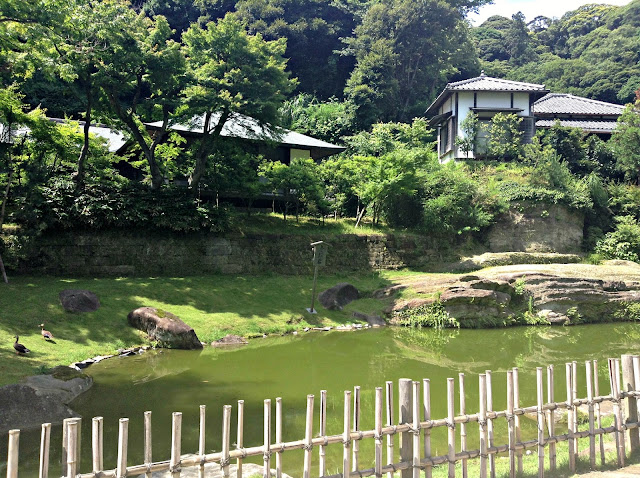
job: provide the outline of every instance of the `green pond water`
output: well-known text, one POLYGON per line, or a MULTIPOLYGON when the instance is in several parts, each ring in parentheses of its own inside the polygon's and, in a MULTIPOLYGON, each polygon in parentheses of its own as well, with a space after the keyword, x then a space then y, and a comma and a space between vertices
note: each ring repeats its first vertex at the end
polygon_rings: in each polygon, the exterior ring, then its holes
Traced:
MULTIPOLYGON (((567 398, 564 386, 564 363, 575 359, 579 364, 579 397, 586 396, 584 360, 598 359, 601 394, 609 394, 606 359, 626 353, 640 353, 640 328, 633 324, 604 324, 569 327, 524 327, 484 330, 420 330, 389 328, 351 332, 317 332, 291 336, 253 340, 248 346, 228 350, 210 348, 200 351, 161 350, 148 352, 138 356, 106 360, 85 370, 95 379, 94 387, 71 404, 72 408, 84 417, 82 431, 82 472, 88 472, 91 466, 91 417, 104 416, 105 469, 115 468, 118 418, 129 417, 129 465, 142 463, 143 414, 147 409, 153 412, 153 454, 156 461, 168 459, 170 455, 171 414, 175 411, 183 412, 182 452, 193 453, 198 449, 199 404, 207 405, 207 452, 219 451, 221 447, 222 407, 227 404, 232 405, 232 443, 236 436, 237 400, 245 400, 245 446, 259 446, 263 439, 263 399, 272 399, 275 421, 275 397, 282 397, 284 441, 303 439, 307 394, 315 394, 314 435, 318 432, 318 409, 321 389, 328 392, 328 434, 342 434, 343 391, 361 386, 362 429, 373 429, 375 388, 394 380, 396 399, 398 378, 431 379, 433 418, 446 418, 446 385, 448 377, 456 377, 456 397, 459 371, 465 373, 467 413, 478 411, 478 375, 488 369, 493 371, 494 410, 506 409, 506 370, 512 367, 519 367, 521 406, 535 405, 535 370, 537 366, 556 365, 555 400, 567 398)), ((22 433, 20 442, 21 476, 37 476, 39 434, 37 430, 22 433)), ((300 476, 303 460, 302 451, 284 453, 284 470, 294 476, 300 476)), ((60 473, 61 426, 52 429, 52 476, 60 473)), ((328 448, 329 472, 337 473, 341 465, 342 447, 337 443, 328 448)), ((446 454, 446 429, 433 431, 434 455, 446 454)), ((361 444, 361 463, 365 468, 373 464, 373 439, 361 444)), ((534 421, 522 418, 523 439, 535 437, 536 427, 534 421)), ((469 449, 477 448, 477 426, 469 426, 469 449)), ((0 456, 6 457, 6 440, 1 440, 0 456)), ((498 440, 506 432, 497 424, 498 440)), ((314 471, 317 466, 318 450, 314 449, 314 471)))

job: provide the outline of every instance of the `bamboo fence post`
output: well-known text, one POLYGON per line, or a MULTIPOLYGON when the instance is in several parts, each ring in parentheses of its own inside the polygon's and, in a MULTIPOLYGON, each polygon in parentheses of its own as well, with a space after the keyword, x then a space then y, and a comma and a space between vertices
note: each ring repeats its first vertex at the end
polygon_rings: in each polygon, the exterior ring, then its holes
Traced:
MULTIPOLYGON (((242 450, 244 446, 244 400, 238 400, 237 428, 237 432, 236 449, 242 450)), ((236 468, 237 466, 236 477, 238 478, 242 478, 243 474, 242 470, 243 460, 242 456, 239 456, 236 461, 236 468)), ((281 401, 280 406, 281 408, 281 401)))
POLYGON ((514 406, 514 389, 513 370, 507 370, 507 410, 506 414, 508 429, 508 446, 510 478, 515 478, 516 472, 515 440, 514 406))
POLYGON ((448 452, 447 456, 448 466, 448 478, 455 478, 455 439, 456 441, 454 415, 455 417, 455 385, 454 378, 447 378, 447 406, 448 412, 447 417, 448 439, 448 452))
MULTIPOLYGON (((386 410, 387 426, 394 426, 393 404, 393 382, 388 381, 385 383, 386 389, 386 410)), ((387 465, 393 464, 394 458, 394 436, 390 433, 387 437, 387 465)), ((393 478, 393 471, 389 471, 387 474, 387 478, 393 478)))
MULTIPOLYGON (((171 474, 172 478, 180 477, 181 446, 182 412, 172 412, 172 428, 171 445, 170 466, 169 470, 171 474)), ((126 462, 125 464, 125 473, 126 471, 126 462)))
MULTIPOLYGON (((577 361, 571 361, 572 371, 572 398, 573 404, 577 400, 578 384, 577 361)), ((573 429, 574 433, 578 433, 578 410, 574 404, 573 424, 573 429)), ((574 449, 574 453, 575 457, 579 457, 579 442, 578 438, 573 440, 574 449)))
MULTIPOLYGON (((487 413, 493 412, 492 384, 492 374, 491 370, 486 370, 485 373, 486 377, 487 389, 487 413)), ((487 417, 488 443, 490 448, 494 446, 494 436, 493 419, 487 417)), ((495 478, 495 456, 492 452, 489 455, 489 466, 490 478, 495 478)))
POLYGON ((198 448, 198 452, 200 463, 198 473, 199 478, 205 478, 205 462, 204 462, 206 450, 205 446, 206 442, 206 405, 200 405, 199 409, 200 413, 199 434, 198 448))
MULTIPOLYGON (((275 426, 276 430, 275 441, 277 443, 282 443, 282 424, 283 420, 282 411, 282 398, 277 396, 276 401, 276 413, 275 426)), ((281 478, 282 474, 282 450, 276 452, 276 478, 281 478)), ((238 478, 243 478, 239 473, 238 478)))
MULTIPOLYGON (((399 399, 398 397, 399 413, 398 424, 410 424, 413 422, 412 411, 412 380, 404 378, 399 379, 399 399)), ((399 442, 400 462, 411 462, 413 454, 412 449, 412 441, 411 434, 407 432, 401 432, 399 442)), ((401 478, 412 478, 412 473, 411 469, 403 469, 400 474, 401 478)))
POLYGON ((591 469, 594 469, 596 464, 595 429, 594 409, 593 396, 593 385, 591 364, 590 361, 586 361, 586 371, 587 393, 587 399, 589 419, 589 451, 590 465, 591 469))
POLYGON ((544 476, 544 460, 545 456, 544 449, 545 444, 544 429, 544 419, 543 404, 544 400, 543 379, 543 371, 542 367, 537 367, 536 370, 537 411, 538 439, 538 477, 543 478, 544 476))
POLYGON ((420 478, 420 403, 420 381, 413 381, 413 404, 412 415, 413 419, 412 430, 413 441, 412 445, 413 451, 413 468, 412 466, 413 474, 412 472, 413 478, 420 478))
MULTIPOLYGON (((104 422, 103 417, 94 417, 92 420, 92 472, 97 473, 103 471, 104 466, 103 463, 104 452, 103 433, 103 424, 104 422)), ((146 418, 146 413, 152 413, 150 412, 145 412, 145 420, 146 418)), ((146 476, 150 476, 149 472, 146 476)))
MULTIPOLYGON (((595 396, 599 397, 600 395, 599 383, 598 370, 598 361, 593 359, 593 368, 594 386, 594 390, 595 396)), ((600 453, 600 464, 603 465, 605 464, 605 456, 604 439, 604 435, 600 433, 599 437, 600 453)), ((601 418, 601 414, 600 403, 596 403, 596 414, 597 426, 599 429, 602 427, 601 418)))
MULTIPOLYGON (((304 470, 303 474, 304 478, 310 478, 311 476, 312 445, 313 419, 314 395, 307 395, 306 424, 305 432, 304 461, 304 470)), ((277 439, 276 442, 281 443, 277 439)))
POLYGON ((18 478, 19 450, 19 442, 20 430, 14 429, 9 431, 8 445, 7 466, 7 478, 18 478))
POLYGON ((51 429, 51 423, 43 423, 41 429, 41 443, 40 447, 39 468, 39 478, 48 478, 49 468, 50 435, 51 429))
MULTIPOLYGON (((514 393, 514 408, 516 409, 520 407, 519 379, 519 374, 518 367, 513 367, 514 393)), ((520 416, 515 414, 514 418, 515 430, 515 439, 516 443, 521 443, 521 433, 520 416)), ((523 453, 522 449, 516 450, 517 464, 517 473, 522 475, 523 471, 523 453)))
POLYGON ((344 416, 343 439, 343 467, 342 474, 343 478, 350 478, 351 462, 350 464, 351 454, 350 448, 351 442, 350 436, 351 428, 351 416, 350 412, 351 398, 351 391, 344 391, 344 416))
POLYGON ((566 373, 566 384, 567 410, 568 447, 569 459, 569 470, 573 473, 575 473, 576 466, 575 455, 575 448, 573 444, 574 438, 574 412, 575 412, 573 400, 573 393, 572 388, 573 384, 572 373, 572 363, 565 363, 566 373))
POLYGON ((263 437, 264 441, 263 452, 263 478, 270 478, 270 468, 271 446, 270 442, 271 432, 271 399, 264 399, 264 424, 263 437))
MULTIPOLYGON (((554 366, 550 364, 547 368, 547 403, 551 404, 555 403, 554 392, 554 366)), ((548 410, 548 420, 547 425, 549 437, 555 437, 555 409, 548 410)), ((550 471, 555 471, 556 467, 556 445, 554 441, 549 444, 549 465, 550 471)))
POLYGON ((145 478, 152 478, 152 473, 150 468, 153 461, 152 458, 152 411, 144 411, 144 459, 147 470, 145 474, 145 478))
POLYGON ((232 405, 224 405, 223 408, 222 433, 221 456, 220 464, 224 478, 230 478, 230 459, 229 457, 230 449, 231 417, 232 405))
POLYGON ((376 387, 375 392, 375 461, 374 470, 376 478, 382 478, 382 469, 383 447, 382 424, 382 402, 383 398, 382 393, 383 391, 381 387, 376 387))
POLYGON ((613 404, 615 419, 616 436, 617 458, 618 467, 624 466, 625 450, 624 430, 622 422, 622 413, 620 403, 619 372, 619 359, 609 359, 609 372, 611 392, 613 399, 613 404))
MULTIPOLYGON (((327 390, 321 390, 320 415, 320 419, 319 432, 321 437, 326 437, 327 407, 327 390)), ((321 444, 319 448, 319 475, 323 477, 326 473, 326 445, 321 444)))
MULTIPOLYGON (((635 391, 635 380, 633 362, 633 355, 625 354, 622 357, 622 389, 625 391, 635 391)), ((637 402, 635 397, 628 397, 625 401, 625 417, 624 415, 625 424, 634 423, 638 421, 638 417, 637 402)), ((640 447, 640 436, 638 427, 628 431, 630 451, 632 452, 640 447)))
POLYGON ((77 420, 71 419, 67 426, 67 459, 66 464, 67 476, 70 478, 76 476, 78 471, 78 447, 79 449, 78 435, 79 423, 77 420))
MULTIPOLYGON (((360 395, 360 386, 355 386, 353 398, 354 402, 353 419, 353 429, 356 433, 360 431, 361 400, 360 395)), ((353 447, 352 470, 357 471, 359 467, 359 455, 360 441, 356 439, 353 443, 353 447)))
POLYGON ((126 476, 127 459, 128 449, 128 430, 129 418, 119 418, 118 441, 117 463, 116 472, 116 478, 125 478, 126 476))
MULTIPOLYGON (((465 387, 464 380, 464 373, 459 373, 459 393, 460 415, 465 416, 466 414, 465 387)), ((461 422, 460 427, 460 448, 461 452, 465 452, 467 449, 467 439, 466 424, 461 422)), ((463 458, 461 463, 462 473, 462 477, 467 478, 467 460, 463 458)))
MULTIPOLYGON (((634 381, 634 391, 640 391, 640 356, 634 354, 633 359, 634 381)), ((635 397, 636 404, 636 408, 640 413, 640 397, 635 397)), ((638 416, 636 416, 634 420, 638 421, 638 416)))
MULTIPOLYGON (((430 379, 423 379, 423 413, 425 421, 430 422, 431 420, 430 383, 430 379)), ((425 458, 431 458, 431 427, 426 427, 424 431, 424 454, 425 458)), ((427 463, 425 470, 425 478, 432 478, 432 466, 427 463)))
POLYGON ((479 426, 480 452, 480 478, 487 478, 487 445, 488 435, 486 425, 486 395, 487 391, 486 374, 479 374, 479 418, 478 422, 479 426))
POLYGON ((74 418, 63 418, 62 435, 62 450, 61 461, 63 469, 64 470, 66 466, 68 450, 68 424, 75 420, 74 418))

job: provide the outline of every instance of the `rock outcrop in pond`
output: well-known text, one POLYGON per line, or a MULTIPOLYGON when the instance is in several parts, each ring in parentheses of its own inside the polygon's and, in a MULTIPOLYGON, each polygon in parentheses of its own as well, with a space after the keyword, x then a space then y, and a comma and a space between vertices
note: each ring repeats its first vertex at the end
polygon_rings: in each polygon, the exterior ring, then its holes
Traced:
POLYGON ((199 349, 204 348, 201 343, 192 327, 183 322, 180 318, 169 312, 164 311, 151 307, 141 307, 130 312, 127 317, 130 325, 147 333, 149 340, 157 342, 160 347, 184 349, 199 349))

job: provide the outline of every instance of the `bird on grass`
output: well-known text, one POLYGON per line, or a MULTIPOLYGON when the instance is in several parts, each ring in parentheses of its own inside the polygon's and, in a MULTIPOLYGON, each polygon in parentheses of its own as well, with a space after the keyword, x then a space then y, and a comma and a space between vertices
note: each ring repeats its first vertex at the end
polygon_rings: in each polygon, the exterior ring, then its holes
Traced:
POLYGON ((17 335, 16 334, 15 339, 16 339, 14 344, 13 345, 17 355, 23 354, 26 354, 30 352, 30 350, 22 344, 18 343, 19 336, 17 335))
POLYGON ((41 328, 41 333, 42 337, 46 340, 52 340, 53 338, 53 337, 52 333, 44 329, 44 323, 43 323, 38 326, 41 328))

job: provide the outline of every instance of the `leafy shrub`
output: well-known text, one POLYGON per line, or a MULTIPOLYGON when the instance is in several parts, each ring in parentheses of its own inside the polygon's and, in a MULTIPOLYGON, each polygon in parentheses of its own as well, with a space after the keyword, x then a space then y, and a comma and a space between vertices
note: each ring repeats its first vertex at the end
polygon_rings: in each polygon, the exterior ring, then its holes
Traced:
POLYGON ((202 203, 194 198, 187 189, 169 188, 153 191, 143 186, 133 186, 119 187, 112 185, 95 185, 78 192, 71 181, 59 180, 50 184, 32 189, 15 215, 15 222, 20 224, 27 230, 34 232, 42 232, 46 230, 145 228, 177 232, 206 231, 224 232, 228 227, 229 215, 227 210, 208 203, 202 203))
POLYGON ((634 217, 630 216, 619 216, 615 218, 617 224, 615 230, 606 234, 604 238, 597 243, 595 249, 596 253, 600 254, 606 258, 611 259, 618 259, 639 262, 640 258, 640 225, 634 217))
POLYGON ((439 300, 430 304, 424 305, 414 308, 404 310, 398 313, 397 319, 400 325, 412 327, 430 327, 438 329, 447 328, 458 328, 459 324, 457 320, 451 317, 439 300))

